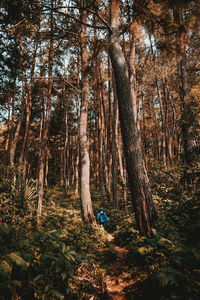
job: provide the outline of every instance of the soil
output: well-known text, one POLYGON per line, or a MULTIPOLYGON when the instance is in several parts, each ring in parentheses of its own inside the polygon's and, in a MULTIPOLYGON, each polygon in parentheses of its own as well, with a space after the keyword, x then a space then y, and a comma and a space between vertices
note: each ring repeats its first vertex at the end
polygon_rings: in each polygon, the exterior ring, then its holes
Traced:
MULTIPOLYGON (((107 270, 107 274, 104 279, 105 298, 103 299, 110 300, 128 300, 127 296, 126 289, 134 285, 139 279, 135 278, 136 279, 130 279, 128 276, 128 268, 125 261, 126 256, 128 252, 127 248, 117 246, 114 242, 114 238, 112 234, 108 234, 108 240, 110 243, 110 247, 114 249, 116 254, 116 260, 112 263, 110 265, 107 270)), ((132 296, 131 299, 133 299, 132 296)))

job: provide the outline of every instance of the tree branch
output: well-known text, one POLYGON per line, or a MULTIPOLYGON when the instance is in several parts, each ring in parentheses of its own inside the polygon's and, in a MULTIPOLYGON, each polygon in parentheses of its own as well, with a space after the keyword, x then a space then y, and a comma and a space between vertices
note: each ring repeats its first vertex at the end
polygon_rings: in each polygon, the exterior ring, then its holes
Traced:
MULTIPOLYGON (((100 16, 98 16, 106 26, 97 26, 87 23, 83 22, 79 19, 69 13, 65 12, 63 12, 59 11, 59 7, 57 8, 55 7, 54 9, 53 7, 53 11, 59 14, 70 18, 76 21, 81 24, 86 26, 89 27, 96 29, 101 29, 105 30, 109 29, 110 31, 110 27, 104 19, 100 16)), ((43 7, 48 9, 51 10, 52 8, 46 5, 45 3, 39 2, 39 4, 43 7)))

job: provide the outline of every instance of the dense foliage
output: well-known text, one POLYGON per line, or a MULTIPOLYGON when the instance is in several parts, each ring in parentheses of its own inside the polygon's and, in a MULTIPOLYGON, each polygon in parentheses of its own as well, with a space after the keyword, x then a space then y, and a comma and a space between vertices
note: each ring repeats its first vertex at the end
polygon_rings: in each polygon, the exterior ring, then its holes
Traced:
POLYGON ((158 227, 158 233, 153 237, 140 237, 130 222, 120 228, 116 233, 116 240, 118 244, 126 245, 129 250, 127 257, 127 263, 134 278, 138 273, 140 278, 138 282, 138 293, 137 297, 133 294, 133 299, 146 299, 150 293, 153 299, 198 299, 200 290, 200 243, 199 234, 200 224, 199 220, 200 214, 200 207, 199 200, 200 192, 199 188, 195 189, 192 185, 186 190, 182 186, 178 184, 181 177, 181 172, 176 171, 168 172, 154 171, 154 182, 154 197, 157 205, 158 217, 157 223, 158 227))
MULTIPOLYGON (((29 210, 29 206, 34 200, 34 186, 26 185, 26 191, 29 186, 30 193, 24 199, 28 205, 25 208, 21 206, 20 199, 17 193, 10 198, 9 183, 3 181, 0 188, 4 190, 1 194, 0 203, 1 218, 0 231, 1 250, 0 251, 0 276, 1 280, 0 289, 0 300, 11 299, 15 297, 21 297, 21 299, 80 299, 79 294, 84 283, 80 282, 80 287, 78 287, 78 280, 73 277, 80 268, 86 272, 96 272, 96 279, 100 282, 103 275, 103 270, 98 269, 98 263, 96 257, 97 249, 103 246, 105 242, 104 233, 98 228, 83 224, 81 219, 79 210, 71 208, 73 204, 73 200, 65 199, 63 191, 52 190, 47 193, 45 211, 39 225, 34 214, 29 210)), ((89 294, 90 287, 86 285, 86 294, 89 294)), ((91 291, 94 292, 93 287, 91 284, 91 291)), ((97 293, 98 292, 100 283, 98 283, 97 293)), ((81 298, 85 292, 82 291, 81 298)))
MULTIPOLYGON (((46 190, 44 214, 39 224, 36 221, 36 217, 29 208, 28 202, 34 203, 34 186, 32 182, 27 184, 26 190, 29 190, 24 199, 26 204, 25 209, 21 206, 18 193, 10 194, 10 182, 5 181, 1 170, 1 204, 0 209, 1 213, 0 236, 1 243, 0 256, 0 300, 7 300, 20 297, 20 299, 89 299, 93 297, 100 300, 103 294, 106 298, 103 288, 103 281, 108 271, 108 267, 116 260, 116 252, 107 241, 107 232, 96 226, 83 224, 81 219, 78 198, 69 193, 66 198, 63 189, 56 187, 46 190)), ((136 282, 128 287, 126 291, 127 299, 146 299, 150 293, 154 299, 186 299, 197 300, 199 295, 200 267, 199 215, 200 211, 199 202, 199 189, 194 190, 192 186, 185 188, 177 185, 181 177, 181 172, 176 171, 166 172, 157 169, 150 172, 154 182, 153 191, 158 213, 158 233, 153 237, 140 237, 138 232, 135 228, 132 212, 125 213, 122 208, 116 210, 112 208, 108 201, 101 199, 99 194, 94 194, 94 204, 96 214, 99 207, 104 206, 111 220, 107 225, 107 231, 114 234, 116 243, 121 246, 126 247, 128 251, 125 262, 127 266, 126 278, 137 278, 136 282)))

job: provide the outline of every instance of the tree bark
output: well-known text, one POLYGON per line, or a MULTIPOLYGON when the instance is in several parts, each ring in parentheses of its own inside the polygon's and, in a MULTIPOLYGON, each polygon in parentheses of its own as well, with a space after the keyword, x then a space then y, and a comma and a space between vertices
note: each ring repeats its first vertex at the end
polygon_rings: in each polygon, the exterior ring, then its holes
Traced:
POLYGON ((19 163, 20 173, 23 181, 26 177, 27 169, 27 153, 29 141, 29 134, 31 121, 31 117, 32 99, 32 91, 33 79, 35 67, 36 55, 38 43, 37 39, 35 42, 35 46, 32 63, 30 80, 29 84, 28 93, 26 100, 26 116, 25 127, 25 131, 23 139, 22 147, 19 159, 19 163))
MULTIPOLYGON (((63 93, 64 98, 65 116, 65 131, 64 146, 62 154, 63 168, 63 175, 64 183, 65 193, 66 195, 68 190, 69 184, 69 179, 67 175, 68 173, 68 163, 67 165, 68 159, 68 147, 69 141, 68 118, 68 104, 67 99, 65 99, 66 96, 65 89, 64 87, 64 95, 63 93)), ((61 167, 62 169, 62 166, 61 167)))
POLYGON ((119 40, 119 36, 118 32, 119 28, 119 6, 121 1, 117 0, 112 0, 111 5, 111 22, 112 30, 110 45, 110 55, 115 78, 117 95, 118 97, 119 114, 125 157, 129 183, 133 204, 135 211, 136 223, 141 235, 152 234, 152 230, 154 227, 154 221, 155 211, 149 184, 149 180, 146 171, 143 157, 141 147, 140 139, 136 121, 134 117, 134 112, 131 94, 129 77, 127 64, 119 40))
POLYGON ((44 189, 44 181, 47 175, 45 172, 45 164, 46 166, 46 171, 48 168, 48 156, 46 159, 47 151, 49 128, 50 117, 51 107, 51 101, 53 82, 52 76, 53 70, 54 45, 53 34, 53 0, 51 0, 51 9, 52 7, 50 19, 51 18, 51 25, 50 41, 48 63, 48 92, 47 97, 46 108, 44 113, 44 117, 42 130, 41 135, 41 141, 39 157, 38 162, 38 184, 37 182, 38 190, 38 201, 37 216, 41 218, 42 212, 42 208, 44 189))
POLYGON ((188 118, 189 113, 190 115, 189 98, 189 88, 187 70, 187 64, 186 45, 187 35, 188 35, 186 27, 182 13, 177 9, 174 13, 174 18, 178 24, 179 28, 178 32, 176 36, 177 54, 177 65, 179 80, 179 95, 182 112, 182 122, 181 126, 183 145, 183 152, 184 162, 188 165, 192 165, 193 159, 191 153, 192 148, 196 146, 196 142, 193 136, 193 129, 188 118))
MULTIPOLYGON (((80 116, 79 141, 80 143, 81 167, 81 199, 82 215, 84 223, 90 223, 94 224, 96 221, 93 212, 91 197, 90 192, 90 162, 88 146, 87 126, 88 114, 89 89, 88 70, 88 64, 87 41, 87 34, 86 30, 85 25, 81 25, 81 33, 80 37, 81 51, 82 73, 82 94, 80 116)), ((83 10, 82 17, 82 22, 85 23, 87 19, 87 12, 83 10)))
MULTIPOLYGON (((75 158, 74 164, 75 164, 74 168, 75 184, 75 195, 77 195, 79 194, 80 176, 80 172, 79 168, 80 164, 80 147, 79 143, 80 144, 78 139, 80 138, 78 137, 76 138, 75 139, 75 143, 77 143, 75 158)), ((78 121, 80 125, 80 99, 78 95, 78 100, 77 109, 78 121)))
MULTIPOLYGON (((22 87, 21 106, 21 113, 18 119, 14 134, 11 141, 10 146, 9 159, 11 168, 12 167, 14 167, 15 161, 15 156, 17 145, 19 138, 21 128, 23 119, 24 119, 25 107, 25 77, 24 62, 24 58, 22 44, 22 40, 21 38, 19 42, 20 54, 20 65, 22 73, 22 87)), ((13 111, 14 109, 14 104, 13 106, 13 111)))
POLYGON ((117 189, 118 177, 118 159, 117 161, 118 155, 117 141, 118 129, 118 120, 119 122, 118 115, 118 111, 117 98, 115 84, 114 85, 113 89, 114 93, 113 105, 112 122, 112 201, 114 205, 114 209, 115 207, 117 209, 119 204, 118 197, 117 189))

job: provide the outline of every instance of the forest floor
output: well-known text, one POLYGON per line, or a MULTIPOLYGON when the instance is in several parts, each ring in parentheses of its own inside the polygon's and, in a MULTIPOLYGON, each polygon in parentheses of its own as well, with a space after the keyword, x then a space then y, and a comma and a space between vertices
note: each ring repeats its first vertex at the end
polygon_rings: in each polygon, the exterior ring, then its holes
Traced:
MULTIPOLYGON (((129 290, 129 295, 131 290, 133 291, 134 290, 134 286, 138 280, 140 280, 137 276, 134 279, 129 277, 128 267, 126 263, 126 256, 128 252, 128 250, 124 247, 120 247, 115 244, 114 237, 112 234, 108 234, 108 239, 110 246, 114 251, 116 255, 116 259, 109 265, 107 271, 107 275, 105 276, 103 284, 104 284, 104 288, 106 297, 106 299, 113 300, 126 300, 127 298, 127 290, 129 290)), ((131 298, 132 300, 133 298, 133 294, 131 298)))

